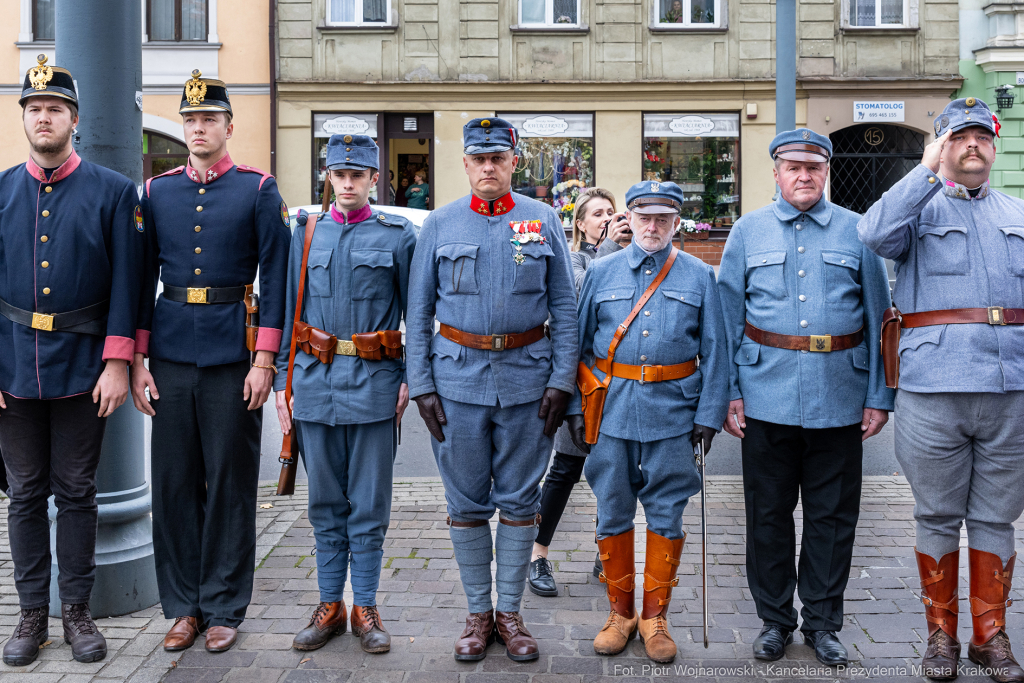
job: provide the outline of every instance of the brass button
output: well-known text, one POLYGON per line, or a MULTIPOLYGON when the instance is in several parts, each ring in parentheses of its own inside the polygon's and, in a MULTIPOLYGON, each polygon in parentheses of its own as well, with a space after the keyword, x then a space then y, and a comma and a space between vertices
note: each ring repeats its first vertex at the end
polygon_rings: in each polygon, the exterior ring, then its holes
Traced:
POLYGON ((41 267, 45 269, 49 267, 49 265, 48 261, 42 261, 41 263, 41 267))
POLYGON ((798 248, 798 253, 802 253, 801 254, 805 253, 805 247, 801 246, 799 247, 798 248))
POLYGON ((201 269, 197 268, 194 271, 195 275, 200 275, 201 273, 201 269))
POLYGON ((195 248, 195 253, 198 254, 200 254, 202 250, 198 247, 195 248))
POLYGON ((42 291, 44 295, 49 295, 51 290, 47 287, 44 287, 42 291))
POLYGON ((642 333, 644 337, 648 337, 649 335, 649 331, 645 330, 644 329, 643 333, 642 333))
POLYGON ((48 242, 48 236, 44 235, 42 237, 41 235, 40 241, 44 243, 48 242))
POLYGON ((804 302, 806 301, 806 296, 801 294, 798 298, 799 298, 799 301, 804 302))
POLYGON ((52 192, 52 186, 46 186, 45 188, 45 192, 49 193, 52 192))
POLYGON ((804 328, 808 327, 808 323, 806 320, 802 320, 801 322, 800 320, 800 326, 804 328))
POLYGON ((347 146, 346 151, 350 152, 352 150, 350 149, 352 148, 348 147, 347 146))
POLYGON ((202 206, 197 206, 197 212, 202 212, 203 208, 202 206))
POLYGON ((198 233, 201 231, 201 226, 196 225, 194 229, 195 232, 198 233))
POLYGON ((48 217, 50 214, 51 213, 47 210, 43 210, 42 212, 42 216, 44 217, 48 217))
POLYGON ((351 159, 348 157, 346 157, 346 161, 348 161, 351 159))
POLYGON ((647 361, 647 357, 646 355, 642 355, 640 358, 641 361, 647 361))
POLYGON ((205 188, 201 188, 200 190, 199 188, 199 194, 201 195, 205 194, 206 191, 205 188))
POLYGON ((936 182, 936 178, 934 176, 928 178, 928 182, 933 184, 936 182))
POLYGON ((650 311, 645 311, 644 314, 645 316, 649 316, 651 315, 650 311))
POLYGON ((798 273, 799 277, 803 278, 804 277, 806 276, 806 272, 803 270, 799 270, 798 273))

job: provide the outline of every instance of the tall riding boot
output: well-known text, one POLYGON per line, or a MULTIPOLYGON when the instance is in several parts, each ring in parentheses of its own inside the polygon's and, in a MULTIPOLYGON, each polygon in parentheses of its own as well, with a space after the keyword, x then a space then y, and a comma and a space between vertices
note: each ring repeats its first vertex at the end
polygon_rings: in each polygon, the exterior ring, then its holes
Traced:
POLYGON ((649 658, 660 663, 672 662, 677 652, 677 647, 669 633, 667 616, 671 595, 671 589, 679 583, 676 574, 685 538, 669 539, 661 536, 648 529, 644 581, 643 609, 639 625, 639 632, 649 658))
POLYGON ((970 596, 973 630, 973 636, 968 647, 968 659, 976 664, 991 671, 990 676, 999 683, 1024 682, 1024 670, 1019 665, 1012 654, 1009 640, 1005 631, 1006 609, 1013 602, 1009 598, 1016 553, 1010 557, 1004 568, 998 555, 969 548, 970 596))
POLYGON ((624 533, 597 541, 602 570, 599 574, 599 580, 607 585, 607 592, 611 608, 610 614, 604 626, 596 637, 593 645, 596 654, 611 655, 619 654, 636 635, 638 622, 634 601, 635 573, 634 546, 634 528, 624 533))
POLYGON ((925 606, 925 614, 928 625, 927 649, 922 661, 923 674, 932 680, 951 680, 956 678, 961 648, 957 635, 958 613, 958 582, 959 550, 946 554, 937 562, 931 557, 915 550, 922 589, 921 599, 925 606))

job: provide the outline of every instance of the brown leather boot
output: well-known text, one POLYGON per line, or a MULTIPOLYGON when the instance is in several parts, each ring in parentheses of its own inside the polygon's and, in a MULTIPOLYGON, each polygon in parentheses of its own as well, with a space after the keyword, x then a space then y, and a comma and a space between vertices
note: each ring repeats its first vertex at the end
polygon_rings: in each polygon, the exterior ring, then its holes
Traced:
POLYGON ((383 626, 379 613, 376 606, 354 606, 351 615, 352 634, 360 638, 361 649, 368 653, 385 653, 390 650, 391 640, 390 634, 383 626))
POLYGON ((661 536, 648 529, 644 577, 643 609, 639 625, 639 632, 649 658, 660 663, 668 663, 674 660, 677 653, 677 648, 668 630, 667 614, 671 596, 671 589, 678 584, 676 573, 685 537, 672 540, 661 536))
POLYGON ((495 624, 493 611, 470 613, 466 622, 466 627, 455 643, 454 658, 458 661, 478 661, 484 659, 487 647, 495 638, 495 624))
POLYGON ((178 651, 190 648, 201 631, 197 618, 193 616, 176 617, 174 624, 165 637, 163 646, 165 651, 178 651))
POLYGON ((635 610, 634 598, 635 578, 634 543, 634 528, 627 532, 597 541, 602 570, 599 574, 599 580, 607 585, 607 592, 611 609, 610 614, 604 626, 595 638, 593 646, 596 654, 603 655, 615 655, 621 653, 636 635, 639 618, 635 610))
POLYGON ((345 633, 347 626, 347 611, 343 600, 336 602, 320 602, 314 611, 307 626, 298 633, 293 640, 292 648, 302 651, 309 651, 319 649, 325 645, 332 635, 345 633))
POLYGON ((497 642, 505 644, 507 656, 513 661, 520 662, 536 660, 539 656, 538 644, 526 628, 520 612, 501 612, 495 611, 495 635, 497 642))
POLYGON ((968 658, 977 665, 988 670, 991 678, 1001 683, 1024 682, 1024 670, 1019 666, 1012 653, 1009 640, 1004 629, 1006 621, 1006 608, 1013 603, 1009 598, 1016 553, 1010 557, 1004 568, 998 555, 969 548, 970 589, 973 635, 968 647, 968 658))
POLYGON ((922 661, 922 670, 925 676, 934 680, 951 680, 956 678, 961 649, 957 636, 958 614, 958 582, 959 550, 946 554, 937 562, 932 557, 918 552, 915 548, 922 591, 921 599, 925 606, 925 614, 928 625, 928 640, 927 649, 922 661))

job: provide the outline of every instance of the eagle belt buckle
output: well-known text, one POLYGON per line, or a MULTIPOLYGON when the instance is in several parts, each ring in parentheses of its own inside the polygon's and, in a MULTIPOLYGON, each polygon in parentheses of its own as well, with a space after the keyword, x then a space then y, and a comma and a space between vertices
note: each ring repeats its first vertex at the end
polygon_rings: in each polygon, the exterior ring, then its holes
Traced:
POLYGON ((810 335, 810 345, 809 350, 812 352, 831 352, 831 346, 832 340, 831 335, 810 335))
POLYGON ((491 350, 497 351, 501 351, 505 350, 505 335, 492 335, 491 342, 491 350))
POLYGON ((357 354, 356 348, 354 342, 350 340, 339 339, 337 342, 336 351, 337 354, 347 356, 356 356, 357 354))
POLYGON ((190 304, 209 304, 207 295, 208 288, 187 288, 187 302, 190 304))
POLYGON ((33 313, 32 319, 31 328, 44 331, 53 331, 54 316, 52 315, 37 313, 33 313))
POLYGON ((987 308, 988 324, 993 325, 1006 325, 1005 317, 1003 307, 995 306, 987 308))

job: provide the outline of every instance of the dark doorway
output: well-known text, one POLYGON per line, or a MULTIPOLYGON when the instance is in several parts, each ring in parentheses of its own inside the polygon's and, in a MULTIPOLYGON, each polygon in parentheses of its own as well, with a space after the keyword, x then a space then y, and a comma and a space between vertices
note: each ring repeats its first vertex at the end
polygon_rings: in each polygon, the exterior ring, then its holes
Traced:
POLYGON ((860 214, 865 213, 882 194, 907 174, 920 162, 924 149, 924 134, 900 126, 888 124, 859 124, 839 130, 829 136, 833 146, 833 158, 830 175, 830 199, 833 203, 860 214))
POLYGON ((382 205, 393 204, 401 206, 422 204, 422 190, 426 189, 426 208, 433 209, 434 179, 433 146, 434 137, 433 130, 434 116, 431 112, 415 114, 387 113, 383 115, 383 133, 378 135, 377 141, 381 151, 382 166, 378 183, 377 202, 382 205), (414 186, 418 174, 425 185, 422 189, 414 186), (408 193, 412 196, 408 198, 404 195, 411 187, 416 189, 408 193), (394 202, 390 198, 392 190, 395 194, 394 202), (393 172, 394 178, 390 177, 389 171, 393 172))

